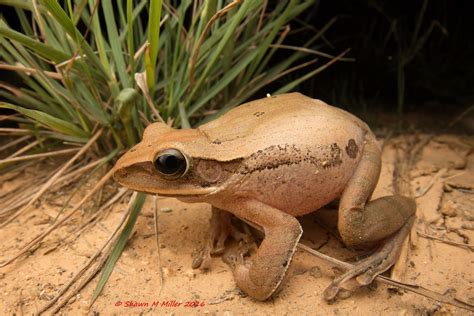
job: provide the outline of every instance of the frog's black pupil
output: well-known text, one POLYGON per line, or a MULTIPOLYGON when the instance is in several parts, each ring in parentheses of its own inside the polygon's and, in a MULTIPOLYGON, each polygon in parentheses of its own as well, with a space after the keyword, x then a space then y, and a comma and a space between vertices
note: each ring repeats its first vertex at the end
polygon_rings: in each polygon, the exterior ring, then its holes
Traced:
POLYGON ((155 165, 158 170, 164 174, 168 175, 172 175, 179 172, 181 170, 182 170, 186 163, 184 157, 180 157, 175 155, 169 154, 163 154, 155 161, 155 165))

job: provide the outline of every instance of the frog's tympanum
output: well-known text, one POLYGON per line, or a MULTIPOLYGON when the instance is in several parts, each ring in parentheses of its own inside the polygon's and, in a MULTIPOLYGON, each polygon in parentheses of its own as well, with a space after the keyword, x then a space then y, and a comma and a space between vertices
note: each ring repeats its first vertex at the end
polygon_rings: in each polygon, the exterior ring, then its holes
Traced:
POLYGON ((370 201, 381 170, 381 150, 368 126, 356 117, 342 110, 298 93, 291 93, 261 99, 244 104, 228 112, 219 118, 195 129, 174 129, 162 123, 154 123, 146 128, 142 141, 120 158, 115 167, 114 179, 123 185, 134 190, 177 198, 186 202, 206 202, 212 205, 211 238, 195 267, 209 262, 210 254, 223 252, 226 237, 242 238, 242 234, 231 227, 229 216, 234 215, 261 228, 265 235, 256 252, 251 257, 241 251, 224 257, 232 269, 237 285, 250 296, 259 300, 268 299, 280 287, 303 231, 296 217, 315 211, 339 197, 338 230, 343 241, 349 247, 380 245, 376 253, 356 264, 353 268, 335 279, 325 292, 326 300, 336 296, 341 284, 353 278, 360 284, 368 284, 379 274, 390 268, 398 258, 401 246, 413 223, 416 206, 412 199, 400 196, 387 196, 370 201))

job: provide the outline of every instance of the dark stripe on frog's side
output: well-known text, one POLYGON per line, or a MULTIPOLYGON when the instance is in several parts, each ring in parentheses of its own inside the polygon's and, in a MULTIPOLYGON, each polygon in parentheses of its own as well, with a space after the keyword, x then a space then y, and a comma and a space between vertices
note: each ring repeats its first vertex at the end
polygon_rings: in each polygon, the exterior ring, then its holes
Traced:
POLYGON ((297 146, 288 144, 278 145, 273 145, 259 151, 241 160, 241 164, 235 172, 242 174, 247 174, 258 171, 275 169, 281 166, 288 166, 304 162, 312 164, 316 167, 325 168, 323 169, 339 166, 342 162, 342 151, 336 142, 327 146, 322 146, 316 149, 318 153, 317 157, 309 150, 300 150, 297 146))

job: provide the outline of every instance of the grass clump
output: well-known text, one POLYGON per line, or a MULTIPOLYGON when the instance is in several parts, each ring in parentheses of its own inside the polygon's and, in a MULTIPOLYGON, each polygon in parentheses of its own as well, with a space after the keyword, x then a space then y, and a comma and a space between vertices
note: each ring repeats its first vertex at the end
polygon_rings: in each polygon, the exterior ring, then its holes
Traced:
MULTIPOLYGON (((3 82, 0 96, 8 101, 0 106, 18 111, 29 119, 21 122, 29 128, 38 123, 37 131, 46 138, 85 143, 100 127, 106 130, 99 140, 102 151, 109 152, 114 148, 129 147, 138 141, 145 126, 151 122, 161 119, 176 127, 189 127, 224 107, 228 109, 243 102, 284 73, 305 56, 304 52, 296 52, 287 59, 276 64, 270 64, 270 59, 288 34, 287 24, 313 4, 313 0, 294 0, 278 2, 269 9, 266 1, 181 1, 176 2, 146 1, 65 1, 64 6, 54 0, 12 2, 0 0, 0 4, 11 4, 19 17, 21 32, 10 28, 4 18, 0 22, 0 55, 4 61, 0 68, 16 71, 23 81, 21 89, 3 82)), ((308 40, 308 45, 317 40, 313 37, 308 40)))

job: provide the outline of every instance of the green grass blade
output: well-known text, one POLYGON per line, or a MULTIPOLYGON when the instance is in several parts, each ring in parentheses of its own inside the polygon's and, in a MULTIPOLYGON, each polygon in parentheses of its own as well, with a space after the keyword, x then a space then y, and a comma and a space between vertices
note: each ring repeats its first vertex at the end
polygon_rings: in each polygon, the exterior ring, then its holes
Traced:
POLYGON ((156 68, 155 70, 158 54, 158 49, 160 33, 160 25, 162 5, 162 0, 151 0, 149 13, 148 36, 149 46, 147 50, 146 57, 146 77, 148 86, 151 94, 153 94, 155 84, 156 68))
MULTIPOLYGON (((128 47, 129 61, 130 73, 133 74, 135 73, 135 69, 134 54, 135 54, 133 24, 134 20, 133 19, 133 0, 127 0, 127 43, 128 47)), ((133 83, 133 78, 131 77, 130 77, 132 81, 133 83)))
POLYGON ((16 14, 17 14, 20 21, 23 33, 28 36, 33 37, 34 35, 30 20, 26 17, 25 11, 17 8, 15 8, 16 14))
POLYGON ((213 98, 223 89, 234 79, 238 76, 243 69, 255 58, 259 51, 255 49, 250 53, 236 65, 227 73, 205 94, 201 98, 197 100, 188 113, 188 115, 192 115, 213 98))
MULTIPOLYGON (((33 11, 33 7, 32 2, 31 0, 0 0, 0 5, 2 5, 14 7, 20 9, 26 10, 33 11)), ((44 13, 46 11, 45 7, 37 3, 37 7, 39 11, 44 13)))
POLYGON ((107 33, 108 35, 109 43, 111 47, 111 51, 119 77, 123 87, 127 88, 130 87, 130 78, 127 73, 122 49, 118 33, 112 5, 111 0, 102 0, 103 12, 105 17, 107 33))
POLYGON ((83 50, 87 57, 100 71, 105 78, 108 75, 97 57, 92 49, 79 31, 74 25, 73 21, 71 19, 61 7, 56 0, 43 0, 44 3, 48 10, 56 20, 72 38, 76 40, 78 46, 83 50))
POLYGON ((31 110, 18 106, 4 102, 0 102, 0 108, 12 109, 34 120, 34 121, 46 126, 51 129, 64 134, 77 137, 84 138, 84 141, 89 136, 82 130, 72 123, 63 120, 52 116, 46 113, 39 111, 35 110, 31 110))
POLYGON ((144 204, 147 195, 143 193, 138 193, 135 199, 132 204, 132 209, 125 225, 116 243, 113 247, 113 249, 104 267, 101 275, 95 290, 93 294, 91 305, 93 304, 100 294, 104 287, 112 272, 114 268, 116 263, 120 257, 131 233, 140 212, 144 204))
POLYGON ((223 36, 206 65, 206 67, 200 76, 198 80, 190 94, 189 99, 190 101, 194 96, 194 95, 201 87, 201 86, 208 78, 209 73, 210 73, 222 52, 225 47, 242 20, 248 12, 254 3, 255 2, 250 1, 246 1, 241 4, 241 6, 235 15, 229 23, 230 23, 228 27, 226 27, 225 32, 223 36))
POLYGON ((82 0, 78 1, 72 17, 73 23, 76 26, 82 15, 87 5, 88 0, 82 0))
POLYGON ((29 37, 6 26, 6 24, 0 19, 0 35, 13 41, 15 41, 26 47, 30 49, 34 52, 43 57, 53 61, 57 63, 60 63, 70 58, 70 56, 64 53, 38 41, 34 40, 29 37))

